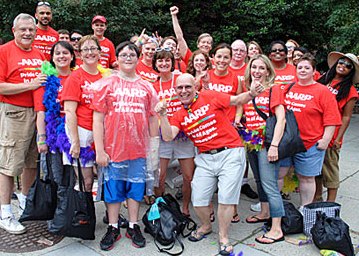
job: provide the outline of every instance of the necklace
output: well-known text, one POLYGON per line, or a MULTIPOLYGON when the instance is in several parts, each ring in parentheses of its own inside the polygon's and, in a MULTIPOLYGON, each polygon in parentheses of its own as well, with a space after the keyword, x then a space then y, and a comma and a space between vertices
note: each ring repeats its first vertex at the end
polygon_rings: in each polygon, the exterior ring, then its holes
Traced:
MULTIPOLYGON (((171 73, 171 83, 170 92, 172 91, 174 84, 173 73, 171 73)), ((160 77, 159 83, 160 87, 160 91, 163 92, 162 81, 162 77, 160 77)), ((171 95, 168 102, 167 101, 168 105, 170 103, 172 99, 172 95, 171 95)), ((164 100, 166 101, 165 97, 164 100)))
POLYGON ((187 110, 188 114, 192 114, 193 112, 191 108, 195 102, 196 102, 198 98, 198 94, 196 94, 194 98, 190 104, 188 105, 184 105, 184 108, 187 110))

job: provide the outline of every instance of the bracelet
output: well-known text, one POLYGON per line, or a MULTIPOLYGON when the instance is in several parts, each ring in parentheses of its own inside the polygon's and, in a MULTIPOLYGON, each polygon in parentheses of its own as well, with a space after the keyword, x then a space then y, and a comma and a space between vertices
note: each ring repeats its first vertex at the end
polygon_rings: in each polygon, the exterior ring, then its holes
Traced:
POLYGON ((40 141, 36 143, 39 145, 46 145, 46 142, 44 141, 40 141))
POLYGON ((278 145, 275 145, 271 144, 272 147, 278 148, 278 145))
POLYGON ((256 96, 251 93, 251 91, 249 91, 249 95, 252 99, 256 97, 256 96))
POLYGON ((235 115, 238 117, 242 117, 242 114, 238 113, 235 115))

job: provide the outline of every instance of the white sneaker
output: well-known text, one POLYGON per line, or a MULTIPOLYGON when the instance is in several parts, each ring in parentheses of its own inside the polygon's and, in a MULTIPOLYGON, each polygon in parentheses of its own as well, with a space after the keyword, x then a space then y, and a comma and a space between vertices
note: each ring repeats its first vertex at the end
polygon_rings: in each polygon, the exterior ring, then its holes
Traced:
POLYGON ((252 204, 250 207, 251 210, 255 212, 261 212, 261 203, 259 202, 256 204, 252 204))
POLYGON ((26 228, 16 220, 14 216, 9 216, 9 217, 2 219, 0 219, 0 228, 1 228, 12 234, 22 234, 26 232, 26 228))

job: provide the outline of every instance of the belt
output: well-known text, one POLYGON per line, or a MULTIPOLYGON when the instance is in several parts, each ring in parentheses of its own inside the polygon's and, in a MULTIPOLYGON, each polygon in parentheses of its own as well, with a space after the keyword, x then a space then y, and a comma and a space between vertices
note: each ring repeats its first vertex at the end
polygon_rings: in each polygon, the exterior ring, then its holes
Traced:
POLYGON ((207 154, 212 154, 210 155, 216 154, 222 151, 229 149, 229 147, 221 147, 221 148, 210 150, 202 152, 202 153, 207 154))

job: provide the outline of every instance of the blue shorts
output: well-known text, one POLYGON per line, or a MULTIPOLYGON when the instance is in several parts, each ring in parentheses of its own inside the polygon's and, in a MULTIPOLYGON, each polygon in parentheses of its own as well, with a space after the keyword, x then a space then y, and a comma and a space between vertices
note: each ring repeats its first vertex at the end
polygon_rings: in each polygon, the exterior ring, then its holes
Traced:
POLYGON ((106 167, 102 169, 104 176, 103 187, 104 201, 108 203, 117 203, 122 202, 129 198, 130 198, 136 201, 142 201, 145 192, 146 170, 146 160, 143 158, 133 160, 128 160, 121 162, 112 162, 106 167))
POLYGON ((315 144, 315 145, 308 149, 307 152, 298 153, 291 157, 290 157, 280 160, 280 167, 287 167, 294 166, 295 170, 295 172, 303 176, 316 176, 321 174, 325 153, 327 151, 317 149, 317 144, 315 144))

